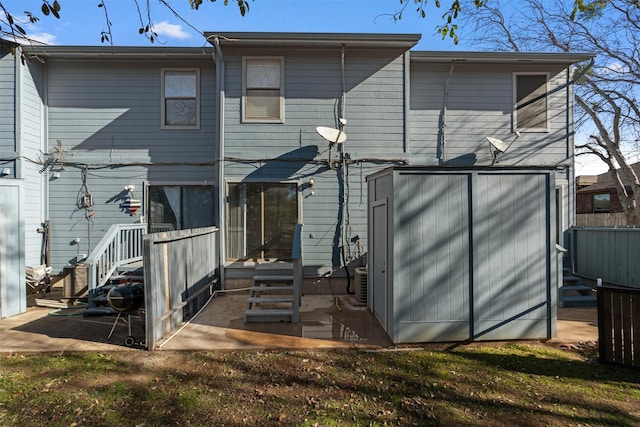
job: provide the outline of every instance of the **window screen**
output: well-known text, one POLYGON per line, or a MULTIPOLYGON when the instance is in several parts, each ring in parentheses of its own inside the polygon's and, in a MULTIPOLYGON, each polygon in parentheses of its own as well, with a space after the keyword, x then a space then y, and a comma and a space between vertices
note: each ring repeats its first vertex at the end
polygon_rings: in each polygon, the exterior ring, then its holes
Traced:
POLYGON ((163 70, 163 127, 199 127, 199 103, 198 94, 199 78, 197 70, 163 70))
POLYGON ((516 130, 536 130, 543 131, 547 130, 547 76, 535 74, 522 74, 516 76, 516 130))
POLYGON ((271 59, 257 58, 247 58, 245 61, 245 82, 244 119, 258 121, 274 121, 278 122, 282 121, 282 59, 278 58, 271 59))

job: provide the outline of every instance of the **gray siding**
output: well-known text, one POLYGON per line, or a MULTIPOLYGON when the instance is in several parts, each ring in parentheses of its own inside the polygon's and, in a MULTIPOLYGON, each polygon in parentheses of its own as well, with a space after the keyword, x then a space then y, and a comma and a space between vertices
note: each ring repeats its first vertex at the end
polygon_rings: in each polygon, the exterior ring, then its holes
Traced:
MULTIPOLYGON (((2 43, 0 46, 0 158, 6 158, 14 155, 17 150, 15 136, 15 113, 16 109, 15 102, 15 83, 16 79, 15 70, 15 58, 6 44, 2 43)), ((13 171, 15 165, 13 161, 8 162, 4 161, 0 161, 0 168, 8 167, 13 171)))
POLYGON ((41 263, 42 239, 43 235, 37 232, 44 219, 45 194, 45 175, 39 172, 42 166, 38 164, 43 158, 43 154, 46 150, 44 139, 44 78, 43 67, 39 62, 34 60, 22 65, 20 70, 19 138, 20 154, 26 159, 20 161, 20 175, 25 181, 25 259, 26 265, 37 265, 41 263))
MULTIPOLYGON (((347 167, 344 182, 340 171, 327 169, 328 143, 314 131, 317 126, 337 127, 338 109, 342 92, 341 55, 340 49, 288 53, 284 51, 233 51, 228 48, 225 52, 226 66, 225 153, 227 157, 257 160, 250 163, 226 161, 225 176, 230 179, 273 180, 296 180, 304 185, 311 176, 316 180, 313 197, 301 185, 302 217, 304 224, 303 248, 305 269, 309 274, 323 274, 342 266, 340 247, 343 243, 339 233, 341 214, 346 222, 345 245, 348 261, 354 266, 359 266, 360 258, 366 247, 366 224, 367 202, 365 176, 393 163, 393 159, 405 158, 404 147, 404 56, 401 50, 360 51, 347 49, 345 53, 345 111, 347 140, 343 148, 353 161, 347 167), (285 122, 281 124, 242 124, 241 119, 242 55, 272 55, 285 57, 285 122), (345 190, 345 206, 341 209, 340 188, 345 190), (284 158, 304 159, 299 162, 274 160, 284 158), (352 239, 357 236, 360 240, 361 251, 352 239)), ((334 150, 332 159, 338 159, 338 153, 334 150)))
POLYGON ((217 179, 217 145, 215 139, 215 71, 212 59, 208 57, 202 61, 175 62, 138 59, 134 62, 110 61, 49 61, 48 66, 48 145, 50 151, 55 152, 54 147, 59 139, 64 147, 62 164, 53 165, 52 171, 60 171, 60 178, 50 181, 49 211, 52 222, 52 247, 57 248, 52 255, 54 268, 61 268, 79 253, 87 255, 112 224, 137 222, 138 217, 131 217, 119 208, 124 196, 123 189, 125 185, 136 185, 135 197, 142 199, 144 183, 167 183, 205 182, 214 183, 217 179), (201 128, 197 130, 161 130, 161 67, 200 67, 200 100, 201 128), (79 206, 80 199, 85 192, 93 194, 93 216, 79 206), (71 244, 74 238, 80 238, 80 246, 71 244))
POLYGON ((508 143, 512 142, 513 72, 550 72, 548 105, 549 115, 549 132, 525 132, 500 159, 500 165, 505 166, 519 165, 549 166, 572 160, 568 158, 567 137, 567 102, 566 73, 563 66, 553 65, 508 65, 456 64, 451 73, 451 64, 441 64, 412 62, 411 67, 411 111, 410 140, 413 165, 438 165, 439 152, 438 147, 439 138, 444 138, 444 152, 441 157, 446 161, 468 166, 474 165, 468 157, 475 155, 476 165, 489 165, 491 160, 487 136, 497 137, 508 143), (440 126, 442 119, 446 123, 443 131, 440 126), (446 91, 446 109, 445 113, 445 87, 446 91))

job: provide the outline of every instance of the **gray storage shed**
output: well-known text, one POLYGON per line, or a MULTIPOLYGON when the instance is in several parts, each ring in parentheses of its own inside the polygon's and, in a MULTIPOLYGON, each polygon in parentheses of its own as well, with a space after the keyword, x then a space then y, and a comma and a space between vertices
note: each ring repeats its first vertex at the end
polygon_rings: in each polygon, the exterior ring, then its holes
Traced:
POLYGON ((458 169, 434 167, 395 167, 368 176, 368 306, 394 343, 445 342, 522 339, 547 339, 556 335, 556 311, 557 289, 555 175, 552 169, 488 167, 458 169))

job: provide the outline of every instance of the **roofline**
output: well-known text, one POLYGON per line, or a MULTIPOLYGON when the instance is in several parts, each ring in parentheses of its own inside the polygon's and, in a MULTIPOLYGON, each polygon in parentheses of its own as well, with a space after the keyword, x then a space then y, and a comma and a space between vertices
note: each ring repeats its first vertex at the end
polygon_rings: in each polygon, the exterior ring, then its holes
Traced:
POLYGON ((144 59, 163 58, 189 58, 193 59, 206 58, 211 55, 213 51, 213 47, 136 47, 90 46, 23 46, 23 53, 45 58, 67 58, 71 59, 80 58, 107 59, 129 59, 146 58, 144 59))
POLYGON ((395 47, 409 49, 417 44, 421 38, 421 34, 366 33, 307 33, 285 32, 205 32, 205 38, 211 42, 217 37, 220 44, 227 47, 239 46, 243 47, 254 46, 308 46, 337 47, 341 46, 362 47, 395 47))
POLYGON ((530 62, 547 63, 576 63, 590 60, 596 56, 596 53, 585 52, 567 53, 539 52, 509 52, 487 51, 483 52, 465 51, 458 52, 454 51, 412 51, 410 58, 412 62, 449 62, 492 63, 526 63, 530 62))

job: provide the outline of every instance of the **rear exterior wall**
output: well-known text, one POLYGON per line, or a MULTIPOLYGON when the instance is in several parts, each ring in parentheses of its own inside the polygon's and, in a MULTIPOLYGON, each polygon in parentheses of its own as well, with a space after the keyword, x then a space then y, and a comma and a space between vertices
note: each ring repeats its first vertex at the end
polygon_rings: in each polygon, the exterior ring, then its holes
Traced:
POLYGON ((135 61, 48 60, 46 77, 48 117, 48 149, 57 159, 49 172, 60 172, 60 178, 50 181, 49 213, 51 221, 53 255, 52 266, 57 270, 74 261, 79 254, 89 254, 112 224, 138 222, 142 209, 133 217, 119 207, 125 198, 124 186, 135 185, 134 197, 142 200, 145 183, 214 183, 217 176, 215 130, 216 111, 215 67, 209 55, 201 61, 182 61, 139 59, 135 61), (200 130, 161 130, 161 71, 162 67, 198 67, 200 71, 200 130), (93 206, 89 209, 82 208, 82 196, 87 193, 92 194, 93 206))

